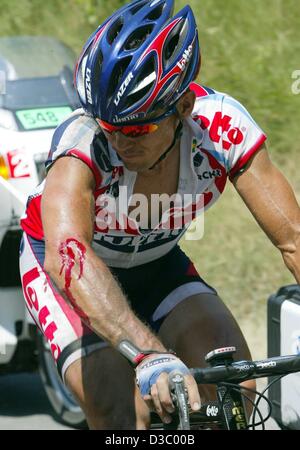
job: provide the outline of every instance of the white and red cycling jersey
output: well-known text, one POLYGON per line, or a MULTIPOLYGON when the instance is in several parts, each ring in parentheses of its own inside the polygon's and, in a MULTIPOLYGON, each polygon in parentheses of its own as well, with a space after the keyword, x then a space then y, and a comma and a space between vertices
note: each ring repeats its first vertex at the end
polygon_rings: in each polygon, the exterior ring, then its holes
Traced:
MULTIPOLYGON (((109 267, 129 268, 150 262, 166 254, 174 247, 185 232, 193 218, 214 204, 224 190, 227 181, 244 168, 249 160, 260 148, 266 139, 265 135, 247 111, 238 101, 223 93, 192 83, 191 87, 195 92, 197 97, 192 116, 184 121, 180 144, 180 167, 178 185, 179 198, 183 198, 187 194, 193 198, 188 208, 190 213, 179 228, 171 219, 175 215, 174 208, 170 208, 154 228, 146 230, 139 227, 138 223, 126 215, 126 211, 114 211, 113 227, 101 219, 112 212, 105 210, 105 199, 112 198, 117 199, 125 186, 129 198, 133 191, 137 173, 127 169, 105 137, 96 121, 81 110, 74 111, 55 131, 46 165, 47 171, 57 159, 64 156, 71 156, 81 159, 92 171, 96 180, 95 196, 95 219, 93 248, 109 267), (165 227, 166 221, 171 226, 165 227)), ((21 220, 21 226, 28 235, 38 240, 44 239, 40 208, 45 182, 42 182, 29 198, 25 215, 21 220)), ((186 218, 185 203, 180 210, 186 218)))

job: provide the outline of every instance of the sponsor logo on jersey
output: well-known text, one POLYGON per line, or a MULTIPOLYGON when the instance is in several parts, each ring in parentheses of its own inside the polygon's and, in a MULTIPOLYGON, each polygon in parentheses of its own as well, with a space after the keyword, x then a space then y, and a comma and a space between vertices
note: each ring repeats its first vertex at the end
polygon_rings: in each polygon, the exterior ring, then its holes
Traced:
POLYGON ((156 248, 175 240, 177 241, 184 232, 184 228, 179 230, 163 230, 160 232, 153 233, 144 237, 140 236, 114 236, 106 234, 101 234, 97 236, 94 240, 96 243, 111 250, 129 254, 135 252, 138 245, 138 253, 140 253, 152 249, 156 248))
POLYGON ((199 180, 204 180, 216 178, 220 178, 222 177, 222 173, 220 169, 216 169, 212 170, 205 171, 201 174, 199 174, 197 175, 199 180))
POLYGON ((37 314, 39 325, 50 345, 51 351, 55 360, 57 360, 61 352, 60 348, 56 342, 55 336, 58 329, 57 325, 53 319, 48 307, 45 303, 45 294, 40 292, 41 280, 39 280, 41 275, 39 271, 36 267, 25 273, 22 280, 24 296, 29 310, 35 317, 37 314))
POLYGON ((201 115, 197 117, 201 120, 201 128, 205 130, 205 129, 209 129, 209 135, 211 140, 216 143, 220 143, 222 138, 222 143, 223 149, 229 151, 232 145, 238 145, 242 143, 245 137, 241 129, 237 127, 232 127, 231 123, 233 118, 227 114, 223 115, 220 111, 215 113, 213 120, 211 121, 206 117, 201 115))
POLYGON ((194 163, 194 166, 198 168, 199 167, 201 166, 204 160, 204 158, 199 152, 197 153, 196 154, 193 159, 194 163))

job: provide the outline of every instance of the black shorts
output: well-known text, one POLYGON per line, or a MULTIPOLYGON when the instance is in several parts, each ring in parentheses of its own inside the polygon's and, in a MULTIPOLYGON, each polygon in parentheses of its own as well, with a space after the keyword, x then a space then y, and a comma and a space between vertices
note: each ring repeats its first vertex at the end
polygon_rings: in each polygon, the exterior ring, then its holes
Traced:
MULTIPOLYGON (((98 349, 109 345, 84 324, 76 313, 63 298, 43 268, 45 255, 45 249, 44 242, 36 240, 25 234, 21 244, 20 266, 24 296, 28 310, 48 341, 62 379, 70 364, 98 349)), ((146 264, 127 269, 115 268, 109 268, 121 287, 136 315, 157 333, 163 321, 176 305, 192 295, 204 293, 216 294, 215 290, 204 281, 197 272, 192 262, 179 247, 175 246, 171 251, 162 257, 146 264)))

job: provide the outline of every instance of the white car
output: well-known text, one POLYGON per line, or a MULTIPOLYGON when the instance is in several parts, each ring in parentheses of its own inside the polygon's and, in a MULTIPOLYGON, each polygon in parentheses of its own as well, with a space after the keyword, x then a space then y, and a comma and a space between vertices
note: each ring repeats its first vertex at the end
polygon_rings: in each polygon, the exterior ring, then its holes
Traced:
POLYGON ((0 37, 0 374, 34 370, 39 366, 48 397, 60 419, 70 425, 80 425, 84 419, 83 413, 62 384, 55 368, 48 348, 26 310, 20 283, 19 266, 19 246, 22 233, 19 223, 20 218, 24 211, 28 195, 32 190, 44 178, 44 163, 47 157, 54 129, 70 112, 79 106, 77 95, 73 87, 73 70, 75 59, 73 52, 61 42, 53 38, 34 36, 0 37))

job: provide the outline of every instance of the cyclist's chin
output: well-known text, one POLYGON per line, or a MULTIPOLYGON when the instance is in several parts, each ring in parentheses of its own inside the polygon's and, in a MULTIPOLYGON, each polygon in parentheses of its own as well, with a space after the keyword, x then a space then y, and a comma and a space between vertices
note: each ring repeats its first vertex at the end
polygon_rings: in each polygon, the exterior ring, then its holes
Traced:
POLYGON ((131 161, 132 162, 123 161, 126 168, 131 171, 138 172, 143 172, 148 170, 149 169, 148 165, 143 164, 131 161))
POLYGON ((153 165, 144 159, 140 157, 141 158, 135 157, 137 158, 128 158, 128 159, 124 157, 122 160, 124 164, 127 169, 132 171, 141 172, 148 170, 153 165))

